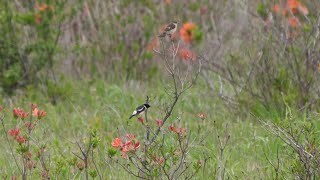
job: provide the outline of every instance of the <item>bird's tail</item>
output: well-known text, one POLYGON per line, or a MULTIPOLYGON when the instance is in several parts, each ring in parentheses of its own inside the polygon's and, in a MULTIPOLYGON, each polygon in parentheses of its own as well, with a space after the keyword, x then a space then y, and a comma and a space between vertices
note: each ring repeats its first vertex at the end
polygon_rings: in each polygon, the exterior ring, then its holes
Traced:
POLYGON ((136 115, 132 115, 128 118, 130 119, 136 115))

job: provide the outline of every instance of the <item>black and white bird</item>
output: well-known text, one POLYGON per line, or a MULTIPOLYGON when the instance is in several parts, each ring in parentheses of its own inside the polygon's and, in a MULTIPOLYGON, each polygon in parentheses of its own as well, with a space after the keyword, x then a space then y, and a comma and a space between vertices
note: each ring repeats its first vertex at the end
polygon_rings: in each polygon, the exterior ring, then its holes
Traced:
POLYGON ((175 21, 173 22, 169 24, 168 24, 164 30, 165 31, 158 36, 161 38, 166 37, 168 35, 170 38, 172 34, 177 30, 178 23, 179 22, 175 21))
POLYGON ((139 106, 134 110, 132 114, 129 118, 130 119, 133 117, 143 113, 144 111, 150 107, 152 107, 150 105, 146 103, 147 104, 144 104, 140 106, 139 106))

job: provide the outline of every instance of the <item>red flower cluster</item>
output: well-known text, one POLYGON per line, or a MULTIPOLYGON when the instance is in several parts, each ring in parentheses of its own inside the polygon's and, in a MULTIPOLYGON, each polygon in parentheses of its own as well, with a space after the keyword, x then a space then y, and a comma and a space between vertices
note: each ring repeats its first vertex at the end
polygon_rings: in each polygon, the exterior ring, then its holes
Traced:
POLYGON ((143 124, 144 120, 141 116, 140 118, 139 116, 138 121, 143 124))
POLYGON ((183 24, 183 26, 180 30, 180 35, 181 39, 185 42, 190 43, 194 40, 194 35, 193 31, 198 28, 195 24, 191 23, 188 22, 188 23, 183 24))
POLYGON ((0 112, 2 112, 3 108, 4 107, 0 106, 0 112))
POLYGON ((180 58, 181 58, 186 61, 189 60, 196 60, 196 55, 195 53, 191 51, 186 48, 180 48, 179 50, 179 54, 180 58))
POLYGON ((286 7, 284 10, 285 11, 289 11, 293 13, 294 14, 298 13, 299 12, 303 14, 303 15, 307 15, 309 13, 308 9, 297 0, 287 0, 286 7))
POLYGON ((140 146, 140 142, 136 141, 135 139, 135 135, 133 134, 127 134, 126 137, 126 141, 124 144, 121 138, 117 138, 113 141, 111 145, 115 148, 119 148, 121 152, 121 156, 122 158, 126 157, 126 156, 129 152, 133 152, 137 150, 140 146))
POLYGON ((170 129, 171 131, 176 133, 180 135, 185 135, 186 133, 186 128, 177 128, 172 125, 171 124, 170 129))
POLYGON ((204 120, 206 116, 204 112, 200 112, 198 115, 199 118, 203 120, 203 118, 204 120))
POLYGON ((272 7, 272 11, 276 13, 279 13, 281 9, 283 17, 284 16, 292 16, 288 18, 288 23, 290 26, 295 28, 299 26, 300 24, 299 20, 295 15, 299 13, 305 16, 309 14, 309 9, 297 0, 287 0, 287 2, 282 7, 278 4, 276 4, 272 7))
POLYGON ((37 104, 31 103, 31 105, 30 105, 32 110, 33 110, 38 107, 37 104))
POLYGON ((26 142, 26 140, 24 136, 16 136, 16 141, 20 144, 22 144, 26 142))
POLYGON ((36 1, 35 8, 35 9, 39 10, 41 12, 46 12, 44 11, 48 10, 52 11, 53 9, 53 7, 49 5, 44 3, 40 4, 37 2, 36 1))
POLYGON ((42 21, 42 19, 40 15, 36 13, 34 15, 35 22, 36 24, 40 24, 42 21))
POLYGON ((160 120, 156 120, 156 123, 158 127, 162 127, 163 123, 163 120, 159 119, 160 120))
MULTIPOLYGON (((44 3, 40 4, 37 1, 34 8, 40 12, 41 14, 46 12, 49 11, 53 11, 53 7, 49 5, 44 3)), ((34 19, 36 24, 41 24, 42 20, 42 18, 40 14, 39 13, 35 13, 34 15, 34 19)))
POLYGON ((15 137, 19 135, 20 129, 21 128, 16 127, 15 129, 11 129, 8 131, 9 135, 15 137))
POLYGON ((13 114, 15 118, 19 118, 20 117, 22 119, 26 119, 24 118, 28 117, 29 113, 24 111, 23 109, 19 108, 14 108, 13 110, 13 114))
POLYGON ((15 137, 16 141, 20 144, 25 143, 26 141, 25 137, 23 136, 19 136, 20 128, 16 127, 15 129, 10 129, 8 132, 9 135, 15 137))
POLYGON ((46 112, 38 109, 39 108, 34 108, 32 112, 33 116, 38 117, 38 119, 42 119, 41 118, 46 116, 46 112))
POLYGON ((290 26, 295 28, 299 26, 300 24, 299 19, 296 17, 292 17, 288 19, 288 22, 290 26))

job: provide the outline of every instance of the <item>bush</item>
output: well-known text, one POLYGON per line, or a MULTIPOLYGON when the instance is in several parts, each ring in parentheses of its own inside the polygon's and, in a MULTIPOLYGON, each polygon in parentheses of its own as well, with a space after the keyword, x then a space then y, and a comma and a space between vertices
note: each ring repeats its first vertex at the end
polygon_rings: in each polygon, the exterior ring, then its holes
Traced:
MULTIPOLYGON (((199 171, 202 167, 202 160, 192 161, 190 155, 191 147, 196 145, 191 142, 191 132, 179 125, 167 125, 172 116, 174 109, 180 102, 180 98, 187 90, 193 86, 200 72, 201 67, 201 63, 199 59, 192 56, 186 56, 185 59, 186 62, 180 61, 178 55, 180 44, 179 40, 176 45, 172 39, 171 43, 160 41, 160 49, 153 49, 160 57, 171 79, 171 83, 165 90, 168 94, 170 98, 168 102, 164 104, 164 117, 156 120, 150 118, 146 111, 144 117, 138 118, 143 128, 144 140, 139 141, 135 134, 130 131, 126 136, 117 137, 112 143, 112 147, 119 149, 122 159, 117 158, 112 159, 117 153, 111 149, 108 150, 110 158, 124 169, 129 174, 139 178, 146 179, 160 178, 175 179, 183 178, 188 179, 192 179, 199 171)), ((145 104, 151 103, 149 97, 147 97, 145 104)), ((178 118, 178 122, 181 120, 178 118)))
POLYGON ((26 86, 30 84, 36 85, 40 83, 40 78, 55 78, 55 75, 52 69, 53 68, 55 52, 58 48, 58 43, 61 31, 60 27, 65 15, 61 11, 63 5, 62 1, 33 2, 26 2, 19 4, 22 6, 14 6, 14 4, 8 1, 5 1, 0 3, 1 8, 0 19, 2 26, 0 30, 1 35, 0 40, 0 85, 3 91, 10 94, 17 88, 26 86), (18 7, 24 10, 17 10, 18 7), (44 69, 47 72, 43 72, 44 69))
MULTIPOLYGON (((309 111, 313 109, 318 109, 319 105, 319 89, 320 85, 318 80, 319 72, 319 59, 320 55, 319 48, 319 15, 313 7, 311 3, 304 5, 298 1, 297 7, 290 6, 291 0, 283 4, 261 3, 257 6, 256 15, 259 18, 252 17, 251 26, 246 30, 250 32, 249 42, 240 47, 240 51, 232 51, 227 55, 226 59, 217 59, 221 61, 208 60, 210 67, 207 71, 214 72, 225 80, 219 83, 227 83, 222 87, 229 88, 234 92, 231 98, 241 106, 242 110, 249 110, 261 115, 262 112, 267 112, 284 116, 286 108, 283 99, 294 109, 305 110, 309 111), (307 7, 311 7, 309 12, 307 7)), ((209 83, 213 80, 208 77, 209 83)), ((230 92, 229 89, 223 91, 230 92)))

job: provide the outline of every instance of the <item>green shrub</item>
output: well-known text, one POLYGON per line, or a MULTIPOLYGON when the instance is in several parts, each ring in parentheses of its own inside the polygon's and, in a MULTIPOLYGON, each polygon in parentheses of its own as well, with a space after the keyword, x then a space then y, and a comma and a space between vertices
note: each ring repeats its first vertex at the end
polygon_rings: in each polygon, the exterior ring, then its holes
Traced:
POLYGON ((1 35, 0 40, 0 85, 3 91, 7 93, 12 93, 16 88, 23 87, 30 84, 36 85, 40 83, 38 75, 39 76, 47 78, 54 76, 52 69, 54 64, 54 58, 57 47, 60 34, 60 25, 63 20, 64 14, 62 10, 63 4, 59 1, 54 1, 22 3, 24 11, 19 11, 15 5, 9 1, 4 1, 0 3, 1 10, 0 17, 1 26, 0 31, 1 35), (47 73, 39 74, 44 70, 52 74, 43 75, 47 73))

